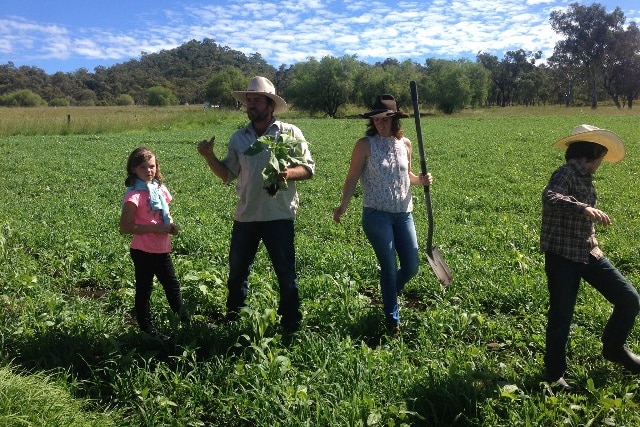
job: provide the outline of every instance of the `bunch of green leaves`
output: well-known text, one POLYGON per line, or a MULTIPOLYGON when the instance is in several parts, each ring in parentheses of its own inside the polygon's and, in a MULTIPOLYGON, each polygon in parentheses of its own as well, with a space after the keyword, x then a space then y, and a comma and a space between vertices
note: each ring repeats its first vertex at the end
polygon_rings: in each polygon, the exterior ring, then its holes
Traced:
POLYGON ((278 133, 275 135, 264 135, 260 137, 251 145, 245 150, 244 154, 253 156, 262 152, 267 149, 270 154, 269 161, 262 171, 264 183, 264 187, 270 196, 275 196, 280 189, 287 189, 288 185, 286 179, 280 175, 287 167, 305 164, 305 160, 300 147, 300 141, 291 135, 286 133, 278 133))

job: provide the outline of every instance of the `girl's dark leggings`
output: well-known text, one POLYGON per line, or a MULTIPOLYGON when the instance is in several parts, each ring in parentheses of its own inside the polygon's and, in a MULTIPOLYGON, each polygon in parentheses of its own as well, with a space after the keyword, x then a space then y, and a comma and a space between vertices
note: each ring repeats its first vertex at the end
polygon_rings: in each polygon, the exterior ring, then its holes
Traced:
MULTIPOLYGON (((180 285, 176 276, 173 264, 169 253, 155 254, 157 253, 150 253, 136 249, 130 249, 130 255, 133 261, 135 272, 135 284, 136 288, 135 301, 135 309, 137 321, 140 328, 146 331, 152 329, 152 323, 150 307, 150 300, 153 287, 153 277, 157 277, 165 292, 167 300, 171 309, 175 313, 180 313, 182 317, 188 317, 188 314, 183 309, 183 302, 181 294, 180 285)), ((184 318, 183 321, 188 321, 188 318, 184 318)))

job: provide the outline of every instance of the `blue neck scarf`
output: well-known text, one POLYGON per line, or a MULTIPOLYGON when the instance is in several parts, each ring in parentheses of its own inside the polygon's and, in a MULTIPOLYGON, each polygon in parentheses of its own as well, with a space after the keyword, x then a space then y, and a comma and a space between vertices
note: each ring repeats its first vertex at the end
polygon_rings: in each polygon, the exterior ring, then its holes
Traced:
POLYGON ((163 223, 169 224, 171 221, 169 214, 169 207, 159 185, 155 179, 151 182, 147 183, 140 179, 136 179, 135 183, 132 187, 127 187, 127 191, 138 190, 145 190, 149 191, 150 199, 152 210, 162 210, 163 214, 163 223))

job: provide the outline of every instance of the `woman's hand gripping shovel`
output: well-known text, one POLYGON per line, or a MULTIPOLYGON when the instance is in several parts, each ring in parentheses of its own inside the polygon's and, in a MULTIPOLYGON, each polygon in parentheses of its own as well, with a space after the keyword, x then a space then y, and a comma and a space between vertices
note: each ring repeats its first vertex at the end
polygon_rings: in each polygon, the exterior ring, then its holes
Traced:
MULTIPOLYGON (((427 209, 428 221, 427 257, 433 271, 442 285, 447 286, 452 282, 453 278, 452 274, 449 268, 439 252, 432 244, 434 223, 432 209, 430 194, 430 186, 424 186, 425 197, 427 209)), ((410 88, 413 106, 420 158, 421 168, 422 175, 428 174, 423 145, 420 116, 419 112, 418 101, 417 85, 415 81, 410 81, 410 88)))

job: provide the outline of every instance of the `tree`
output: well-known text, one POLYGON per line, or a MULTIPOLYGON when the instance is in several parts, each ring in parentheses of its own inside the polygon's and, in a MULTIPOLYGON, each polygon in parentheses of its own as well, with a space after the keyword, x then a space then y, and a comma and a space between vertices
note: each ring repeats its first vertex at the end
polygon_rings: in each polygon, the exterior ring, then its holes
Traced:
POLYGON ((633 100, 638 98, 640 95, 640 37, 638 28, 634 21, 628 30, 632 30, 630 35, 635 41, 635 50, 633 53, 629 53, 629 56, 622 60, 621 68, 622 68, 621 74, 618 80, 620 87, 618 90, 626 100, 628 108, 631 109, 632 107, 633 100))
POLYGON ((97 97, 94 91, 89 89, 84 89, 76 94, 76 101, 78 105, 85 106, 95 106, 97 97))
POLYGON ((54 107, 62 107, 69 106, 70 104, 69 100, 66 98, 62 97, 60 98, 55 98, 50 100, 48 104, 49 106, 54 107))
POLYGON ((411 106, 410 92, 408 90, 409 82, 413 80, 419 80, 420 76, 420 66, 414 63, 410 60, 406 60, 402 62, 389 58, 383 62, 379 62, 372 66, 364 63, 359 63, 354 76, 354 88, 351 99, 348 101, 352 104, 359 105, 371 106, 379 94, 392 94, 398 103, 398 107, 403 110, 409 110, 411 106))
POLYGON ((372 105, 378 95, 387 93, 397 96, 397 92, 393 90, 392 74, 379 65, 374 66, 363 66, 359 71, 355 79, 359 83, 356 86, 352 103, 359 105, 364 105, 368 107, 372 105))
POLYGON ((155 86, 150 88, 146 90, 147 96, 147 104, 151 106, 162 106, 177 105, 178 101, 177 99, 170 89, 160 86, 155 86))
POLYGON ((471 100, 471 80, 465 69, 466 66, 464 61, 455 61, 435 59, 427 59, 426 96, 437 108, 446 114, 452 114, 453 112, 462 110, 471 100))
POLYGON ((627 29, 612 34, 610 48, 607 52, 603 66, 603 84, 605 89, 614 102, 617 107, 622 108, 619 99, 621 97, 626 100, 627 107, 632 108, 633 99, 637 98, 640 88, 640 31, 635 22, 631 22, 627 29))
POLYGON ((122 106, 128 106, 136 104, 132 96, 128 94, 121 94, 115 98, 115 105, 122 106))
POLYGON ((231 66, 228 66, 213 75, 207 83, 205 90, 205 100, 214 105, 238 108, 239 104, 232 95, 232 91, 245 90, 249 82, 250 78, 242 74, 239 69, 231 66))
POLYGON ((82 89, 82 83, 76 79, 74 75, 70 73, 56 72, 49 79, 49 84, 54 87, 59 91, 60 95, 57 95, 56 98, 63 97, 69 100, 74 99, 74 94, 79 93, 82 89))
POLYGON ((476 62, 480 63, 489 73, 491 84, 487 98, 489 105, 502 105, 502 100, 505 98, 504 93, 505 92, 503 86, 498 63, 498 57, 485 52, 480 52, 476 57, 476 62))
POLYGON ((478 108, 482 107, 486 104, 489 92, 490 74, 481 64, 464 61, 463 64, 465 71, 469 79, 471 86, 471 95, 470 104, 472 108, 478 108))
POLYGON ((324 56, 320 62, 312 58, 305 63, 299 63, 293 66, 290 75, 290 84, 285 93, 287 98, 298 108, 313 112, 323 112, 334 119, 337 115, 339 108, 346 103, 353 91, 354 83, 354 77, 357 73, 359 65, 354 56, 345 56, 338 58, 331 56, 324 56))
POLYGON ((551 12, 550 19, 552 28, 558 33, 564 35, 565 39, 557 42, 550 62, 557 63, 562 60, 567 67, 573 67, 581 71, 586 79, 591 95, 591 108, 597 108, 598 98, 598 90, 603 74, 603 64, 610 46, 612 33, 621 31, 625 19, 622 11, 617 7, 611 14, 607 14, 605 9, 599 4, 595 3, 590 6, 586 6, 576 3, 572 3, 566 12, 558 10, 551 12))
POLYGON ((0 105, 12 107, 34 107, 43 106, 47 104, 39 95, 28 89, 22 89, 12 92, 8 93, 4 95, 0 96, 0 105))
POLYGON ((529 73, 532 73, 535 67, 535 61, 541 58, 541 52, 530 52, 521 49, 514 51, 507 51, 503 58, 499 63, 497 57, 486 53, 481 53, 477 55, 476 60, 484 66, 490 72, 491 80, 497 90, 493 91, 496 97, 495 102, 503 107, 519 103, 527 103, 523 99, 519 99, 520 85, 524 76, 529 73))
POLYGON ((556 92, 558 96, 557 102, 564 102, 565 106, 568 107, 574 104, 575 87, 581 81, 582 71, 572 65, 569 55, 565 52, 556 51, 548 60, 550 70, 556 85, 556 92))
POLYGON ((551 73, 549 69, 545 64, 541 64, 523 75, 521 82, 521 94, 523 97, 525 105, 546 105, 551 99, 552 90, 551 79, 551 73))

